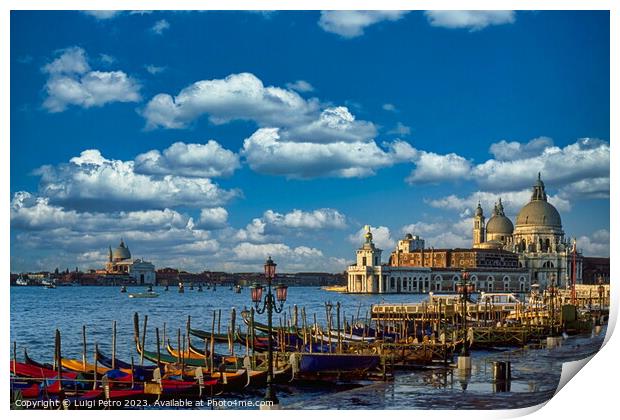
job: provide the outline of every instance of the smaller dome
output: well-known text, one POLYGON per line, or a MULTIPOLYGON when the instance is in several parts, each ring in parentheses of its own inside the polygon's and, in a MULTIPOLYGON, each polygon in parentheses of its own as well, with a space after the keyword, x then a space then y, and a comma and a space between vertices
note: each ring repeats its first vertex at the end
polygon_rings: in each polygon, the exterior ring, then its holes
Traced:
POLYGON ((413 239, 413 235, 411 233, 407 233, 405 236, 406 241, 407 240, 411 240, 413 239))
POLYGON ((475 216, 483 216, 483 210, 480 203, 479 201, 477 207, 475 211, 475 216))
POLYGON ((487 223, 486 228, 487 233, 496 234, 502 234, 509 235, 513 234, 514 229, 514 225, 508 217, 501 215, 494 215, 489 219, 487 223))

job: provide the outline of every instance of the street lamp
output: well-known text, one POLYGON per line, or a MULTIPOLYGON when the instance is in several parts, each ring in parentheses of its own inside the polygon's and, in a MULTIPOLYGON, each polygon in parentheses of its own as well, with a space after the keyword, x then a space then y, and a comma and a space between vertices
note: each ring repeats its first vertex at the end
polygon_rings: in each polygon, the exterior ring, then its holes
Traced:
POLYGON ((469 273, 463 269, 461 275, 461 282, 457 284, 457 293, 461 295, 461 300, 462 326, 463 346, 461 356, 469 357, 469 346, 467 338, 467 303, 469 294, 473 293, 474 289, 474 285, 468 282, 469 277, 469 273))
POLYGON ((280 313, 282 312, 287 296, 287 285, 279 284, 274 287, 276 293, 275 297, 272 292, 272 282, 275 278, 276 272, 276 265, 270 256, 264 266, 265 277, 267 281, 267 290, 263 301, 263 286, 258 283, 254 283, 251 287, 251 297, 257 313, 262 314, 267 312, 268 330, 268 360, 267 387, 265 397, 265 401, 270 401, 274 406, 279 403, 273 388, 273 333, 272 320, 273 312, 280 313))

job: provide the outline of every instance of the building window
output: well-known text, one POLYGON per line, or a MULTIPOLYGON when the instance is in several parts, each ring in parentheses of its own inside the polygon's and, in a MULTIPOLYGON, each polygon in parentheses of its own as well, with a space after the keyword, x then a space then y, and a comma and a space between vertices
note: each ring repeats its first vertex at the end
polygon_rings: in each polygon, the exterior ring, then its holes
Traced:
POLYGON ((362 259, 362 265, 365 266, 367 265, 367 259, 368 258, 364 257, 362 259))

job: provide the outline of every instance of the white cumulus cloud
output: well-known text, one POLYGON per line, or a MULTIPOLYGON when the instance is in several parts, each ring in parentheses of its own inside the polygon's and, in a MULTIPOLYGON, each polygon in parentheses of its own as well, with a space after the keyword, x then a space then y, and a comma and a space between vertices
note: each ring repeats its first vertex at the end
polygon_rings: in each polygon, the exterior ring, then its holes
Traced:
POLYGON ((164 19, 161 19, 156 22, 151 29, 153 32, 159 35, 162 35, 164 31, 170 28, 170 25, 168 21, 164 19))
POLYGON ((308 82, 304 80, 298 80, 296 81, 291 83, 287 83, 286 86, 289 89, 294 90, 300 92, 310 92, 314 91, 314 87, 308 82))
POLYGON ((147 127, 182 128, 195 119, 206 114, 212 123, 221 124, 234 120, 248 120, 255 121, 260 125, 287 125, 312 120, 312 116, 318 111, 319 105, 316 100, 305 100, 294 91, 271 86, 265 87, 261 80, 250 73, 231 74, 224 79, 203 80, 196 82, 182 90, 175 96, 163 93, 155 95, 142 112, 147 122, 147 127))
MULTIPOLYGON (((389 228, 385 226, 371 226, 371 232, 373 236, 373 241, 376 247, 388 252, 383 254, 383 259, 386 259, 387 254, 389 257, 389 252, 395 247, 396 241, 392 238, 391 233, 389 228)), ((348 237, 349 241, 354 245, 359 246, 365 242, 366 231, 364 226, 356 232, 348 237)))
POLYGON ((346 178, 371 176, 378 170, 409 159, 414 152, 410 144, 400 141, 386 144, 389 150, 383 150, 373 141, 317 143, 302 141, 282 140, 280 134, 280 130, 276 128, 263 128, 258 130, 245 140, 240 154, 244 157, 253 170, 260 173, 286 176, 290 178, 342 177, 346 178))
POLYGON ((43 103, 44 108, 51 112, 61 112, 71 105, 87 108, 103 105, 114 102, 137 102, 141 100, 139 83, 122 71, 95 71, 90 69, 85 51, 77 46, 64 50, 60 56, 43 67, 43 71, 49 75, 45 88, 47 96, 43 103))
POLYGON ((42 166, 35 173, 41 177, 39 188, 41 195, 49 198, 50 202, 77 209, 125 209, 150 207, 159 208, 183 206, 194 207, 216 207, 239 195, 237 190, 222 190, 208 178, 194 178, 172 175, 166 175, 158 177, 135 173, 133 161, 110 160, 103 157, 98 150, 89 150, 63 164, 42 166))
POLYGON ((426 11, 425 14, 431 26, 453 29, 459 29, 464 28, 473 31, 484 29, 488 26, 508 24, 514 23, 516 18, 514 11, 506 10, 476 11, 460 11, 436 10, 434 11, 426 11))
POLYGON ((372 25, 385 21, 396 21, 402 18, 409 11, 351 11, 322 11, 318 25, 325 31, 339 35, 345 38, 354 38, 363 35, 366 28, 372 25))
POLYGON ((310 231, 323 231, 335 229, 344 229, 347 225, 346 216, 337 210, 328 208, 322 208, 309 211, 304 211, 299 209, 295 209, 288 213, 280 213, 270 209, 264 212, 262 217, 253 219, 245 228, 238 231, 235 236, 238 240, 259 243, 278 240, 292 235, 297 236, 303 235, 310 231))
POLYGON ((155 149, 139 155, 135 158, 134 172, 139 174, 154 175, 176 175, 180 176, 209 178, 214 177, 226 177, 231 175, 240 167, 239 158, 235 153, 224 148, 214 140, 210 140, 205 144, 188 144, 181 142, 174 143, 162 152, 155 149))
POLYGON ((431 152, 421 151, 414 161, 416 166, 406 181, 411 184, 415 183, 436 182, 464 179, 470 178, 471 166, 470 161, 454 153, 442 155, 431 152))
POLYGON ((581 236, 577 238, 577 249, 586 256, 595 257, 610 257, 610 232, 605 229, 600 229, 587 236, 581 236))

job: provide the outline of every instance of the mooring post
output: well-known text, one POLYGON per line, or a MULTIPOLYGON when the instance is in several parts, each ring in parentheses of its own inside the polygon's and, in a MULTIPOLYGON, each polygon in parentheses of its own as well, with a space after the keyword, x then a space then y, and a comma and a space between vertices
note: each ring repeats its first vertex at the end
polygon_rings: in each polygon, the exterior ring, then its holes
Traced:
POLYGON ((161 363, 160 337, 159 333, 159 329, 157 326, 155 329, 156 336, 157 352, 157 367, 160 367, 161 363))
POLYGON ((177 335, 177 361, 180 365, 181 363, 181 332, 180 328, 178 328, 177 335))
POLYGON ((112 369, 116 369, 116 337, 117 333, 116 326, 116 322, 114 319, 112 327, 112 369))
POLYGON ((60 332, 57 328, 55 334, 55 340, 56 356, 57 364, 58 380, 60 385, 61 391, 62 389, 62 362, 61 341, 61 337, 60 332))
POLYGON ((13 371, 15 375, 17 375, 16 368, 16 341, 14 341, 13 344, 13 371))
POLYGON ((255 341, 254 320, 254 308, 252 307, 250 311, 250 324, 249 326, 250 340, 252 348, 251 350, 252 352, 252 360, 255 365, 255 341))
POLYGON ((215 311, 214 311, 213 315, 212 327, 211 331, 210 344, 209 352, 210 366, 210 374, 213 375, 214 371, 214 333, 215 315, 215 311))
POLYGON ((147 328, 148 315, 145 315, 144 318, 143 330, 142 335, 141 346, 142 350, 140 356, 140 363, 142 367, 143 365, 145 347, 146 332, 147 328))
POLYGON ((137 312, 134 312, 133 322, 134 324, 134 340, 137 348, 140 344, 139 337, 139 316, 137 312))
POLYGON ((94 368, 93 379, 94 377, 93 385, 93 389, 96 389, 97 387, 98 366, 97 356, 98 350, 98 345, 95 341, 95 353, 94 368))
POLYGON ((191 344, 190 332, 191 328, 191 315, 188 315, 186 328, 187 342, 187 348, 188 352, 190 352, 191 344))
POLYGON ((82 327, 82 339, 83 343, 82 350, 82 366, 84 371, 86 371, 86 360, 87 356, 86 354, 87 350, 86 339, 86 327, 84 324, 82 327))

